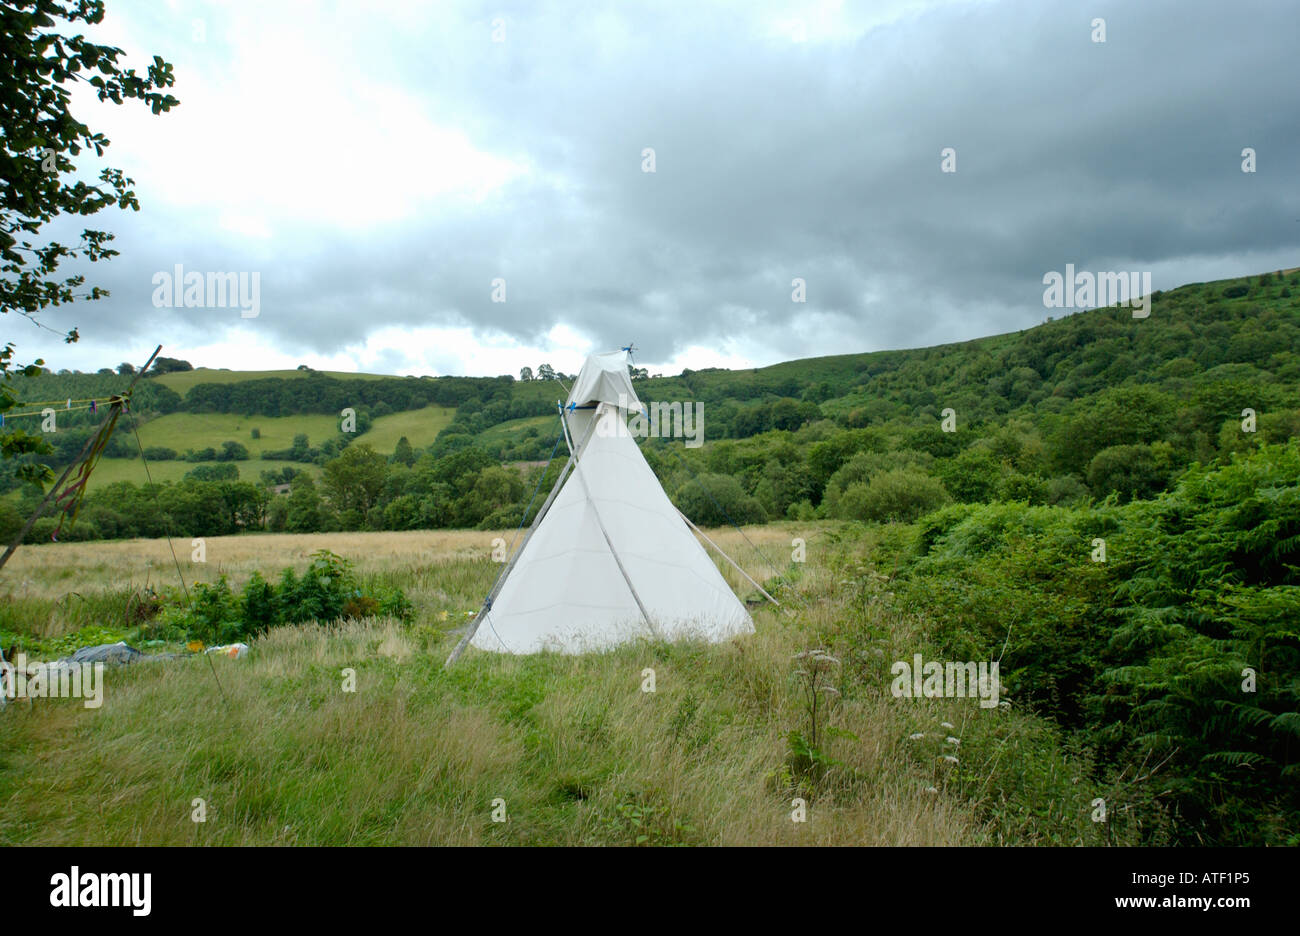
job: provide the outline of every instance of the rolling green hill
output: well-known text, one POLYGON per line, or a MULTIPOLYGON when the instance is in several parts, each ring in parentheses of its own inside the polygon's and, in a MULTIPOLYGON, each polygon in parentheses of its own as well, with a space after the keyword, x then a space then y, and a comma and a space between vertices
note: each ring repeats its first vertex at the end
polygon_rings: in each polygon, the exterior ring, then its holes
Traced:
MULTIPOLYGON (((963 429, 986 433, 1013 420, 1027 420, 1046 439, 1079 419, 1105 394, 1151 391, 1166 401, 1172 423, 1164 439, 1181 453, 1174 463, 1213 456, 1224 421, 1252 407, 1276 437, 1294 405, 1300 383, 1300 274, 1294 270, 1208 283, 1195 283, 1154 295, 1150 318, 1134 319, 1126 308, 1079 311, 1021 331, 929 348, 826 356, 743 370, 707 369, 636 382, 642 400, 691 401, 703 404, 706 441, 744 440, 828 420, 839 428, 921 432, 951 408, 963 429)), ((388 455, 404 435, 414 447, 440 455, 475 445, 501 462, 544 459, 554 442, 551 411, 565 389, 555 381, 449 377, 437 378, 292 371, 256 372, 200 369, 147 378, 141 383, 136 407, 144 443, 183 452, 238 441, 253 455, 287 448, 296 434, 306 432, 314 448, 334 437, 340 408, 352 405, 362 417, 363 431, 356 439, 388 455)), ((47 374, 24 383, 23 399, 47 400, 115 392, 130 379, 116 375, 47 374)), ((79 436, 94 424, 90 414, 73 415, 61 423, 53 464, 80 451, 79 436)), ((1089 462, 1101 449, 1087 443, 1054 459, 1053 467, 1085 479, 1089 462)), ((931 456, 950 457, 962 447, 957 436, 926 441, 931 456)), ((135 456, 134 441, 118 432, 104 462, 135 456)), ((1144 444, 1162 435, 1142 429, 1129 441, 1144 444)), ((809 500, 817 506, 822 492, 812 491, 809 500)))
MULTIPOLYGON (((204 383, 227 384, 263 378, 273 378, 293 379, 305 377, 310 372, 293 370, 251 371, 224 369, 196 368, 190 371, 179 371, 148 378, 152 382, 164 385, 183 396, 194 386, 204 383)), ((382 379, 387 375, 377 375, 347 372, 324 371, 319 372, 338 379, 350 379, 367 380, 382 379)))

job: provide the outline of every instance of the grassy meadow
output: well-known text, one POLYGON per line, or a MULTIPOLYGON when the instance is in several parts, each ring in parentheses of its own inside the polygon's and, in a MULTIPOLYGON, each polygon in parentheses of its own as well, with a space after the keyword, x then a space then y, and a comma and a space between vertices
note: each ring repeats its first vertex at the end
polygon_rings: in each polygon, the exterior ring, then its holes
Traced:
POLYGON ((255 460, 265 450, 288 449, 296 433, 306 433, 315 445, 338 433, 338 418, 328 415, 304 414, 282 417, 249 416, 221 413, 173 413, 157 417, 142 424, 138 431, 144 447, 159 446, 171 448, 183 455, 187 449, 200 450, 209 447, 220 449, 222 442, 229 440, 241 443, 255 460), (259 429, 260 438, 252 438, 253 428, 259 429))
POLYGON ((375 418, 371 429, 355 438, 357 443, 371 445, 376 451, 391 455, 400 438, 405 436, 414 448, 427 448, 433 444, 439 432, 451 423, 455 412, 453 408, 431 405, 421 409, 397 412, 375 418))
MULTIPOLYGON (((338 434, 338 420, 335 416, 314 414, 272 417, 219 413, 172 413, 146 421, 139 426, 140 443, 147 448, 154 446, 170 448, 182 455, 189 449, 219 448, 227 440, 239 442, 248 449, 251 459, 234 462, 243 481, 258 482, 262 471, 290 467, 319 475, 319 465, 261 458, 262 452, 290 449, 295 434, 306 433, 314 446, 338 434), (254 428, 259 431, 259 438, 251 437, 254 428)), ((403 435, 416 448, 431 446, 438 433, 451 422, 454 409, 433 405, 417 410, 398 412, 374 418, 371 428, 356 437, 355 443, 367 444, 379 452, 390 455, 403 435)), ((88 486, 92 490, 121 480, 143 485, 147 480, 145 469, 138 454, 130 458, 102 458, 88 486)), ((196 465, 216 463, 150 459, 147 469, 154 482, 181 481, 196 465)), ((159 381, 196 372, 160 376, 159 381)), ((295 372, 267 372, 279 376, 295 372)), ((248 374, 229 372, 245 378, 248 374)))
MULTIPOLYGON (((894 607, 886 578, 843 541, 836 523, 748 527, 748 537, 782 570, 784 608, 753 604, 756 634, 721 645, 641 643, 598 655, 513 657, 470 650, 451 671, 441 667, 467 614, 477 608, 499 568, 488 556, 496 533, 459 531, 240 536, 209 539, 206 563, 191 563, 188 542, 176 543, 186 580, 243 582, 257 570, 270 579, 287 564, 304 570, 313 551, 325 547, 352 560, 359 575, 402 587, 416 604, 412 623, 380 619, 276 628, 239 660, 190 657, 106 670, 103 707, 88 711, 79 700, 18 701, 0 716, 0 844, 643 844, 1084 844, 1123 834, 1123 825, 1102 831, 1086 817, 1097 790, 1048 724, 1019 709, 980 709, 974 701, 893 699, 886 663, 916 644, 915 621, 894 607), (818 715, 824 763, 801 764, 788 736, 811 729, 794 655, 825 646, 841 659, 830 675, 837 692, 818 715), (794 537, 807 540, 806 562, 790 563, 794 537), (205 801, 206 822, 190 820, 196 797, 205 801), (797 797, 807 802, 806 822, 792 822, 797 797), (507 822, 493 822, 494 800, 504 800, 507 822), (356 692, 342 691, 347 668, 355 669, 356 692), (641 691, 650 669, 655 692, 641 691)), ((141 589, 171 587, 177 574, 165 539, 23 547, 5 570, 4 626, 48 638, 123 617, 141 589)), ((772 588, 771 571, 735 530, 716 530, 709 535, 772 588)), ((718 566, 742 598, 756 594, 725 562, 718 566)))

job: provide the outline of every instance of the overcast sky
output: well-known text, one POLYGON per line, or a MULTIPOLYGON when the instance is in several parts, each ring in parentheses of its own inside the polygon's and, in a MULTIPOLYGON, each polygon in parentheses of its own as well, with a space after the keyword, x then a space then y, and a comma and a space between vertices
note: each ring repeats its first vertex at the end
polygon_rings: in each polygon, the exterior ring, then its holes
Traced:
POLYGON ((163 117, 78 96, 76 116, 113 140, 104 162, 136 179, 141 212, 102 211, 91 223, 115 232, 121 256, 88 271, 112 298, 47 311, 48 326, 80 329, 83 341, 72 347, 10 315, 3 324, 21 359, 86 370, 146 357, 156 343, 199 366, 259 369, 297 366, 403 374, 505 374, 546 361, 573 373, 586 353, 636 342, 638 363, 669 374, 686 367, 763 365, 799 357, 930 345, 1031 327, 1046 317, 1043 277, 1050 270, 1151 271, 1155 288, 1300 265, 1300 64, 1294 2, 994 2, 883 0, 855 2, 453 3, 109 2, 105 24, 91 35, 121 47, 140 68, 156 53, 175 65, 179 107, 163 117), (180 263, 185 271, 258 273, 261 308, 254 319, 233 308, 155 308, 153 276, 180 263), (943 148, 956 149, 956 173, 941 172, 943 148), (1256 150, 1257 172, 1242 173, 1243 148, 1256 150), (792 302, 793 278, 806 280, 806 303, 792 302), (1105 18, 1105 42, 1093 42, 1095 18, 1105 18), (505 280, 505 302, 492 301, 496 278, 505 280))

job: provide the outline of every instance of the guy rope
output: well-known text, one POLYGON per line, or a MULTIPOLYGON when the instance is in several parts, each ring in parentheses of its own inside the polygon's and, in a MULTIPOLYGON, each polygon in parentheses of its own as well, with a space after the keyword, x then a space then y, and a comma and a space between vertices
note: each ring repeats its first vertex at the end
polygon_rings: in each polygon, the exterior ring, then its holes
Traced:
POLYGON ((86 492, 86 485, 104 450, 122 412, 127 408, 135 384, 148 369, 163 347, 159 344, 144 366, 137 372, 124 392, 113 396, 107 401, 108 411, 99 426, 78 455, 62 474, 0 558, 0 569, 4 566, 51 502, 56 503, 64 516, 59 525, 60 531, 64 518, 74 521, 86 492))

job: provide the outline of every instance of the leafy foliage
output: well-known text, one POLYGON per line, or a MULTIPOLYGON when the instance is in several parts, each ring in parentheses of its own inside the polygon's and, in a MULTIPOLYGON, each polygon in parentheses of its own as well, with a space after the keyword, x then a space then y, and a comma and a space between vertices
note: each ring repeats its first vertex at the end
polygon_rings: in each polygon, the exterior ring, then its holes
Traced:
POLYGON ((358 582, 348 560, 322 549, 312 555, 310 567, 300 576, 288 567, 274 585, 255 572, 239 594, 232 590, 224 575, 214 584, 198 583, 193 587, 189 604, 179 600, 161 617, 152 632, 154 636, 216 644, 250 640, 275 627, 309 621, 329 622, 345 619, 381 616, 410 620, 414 606, 399 588, 358 582))
POLYGON ((1300 723, 1300 526, 1300 441, 1235 455, 1228 464, 1195 468, 1155 500, 1072 509, 1007 504, 950 506, 918 523, 914 554, 898 586, 905 604, 931 620, 934 640, 956 659, 1002 659, 1002 679, 1012 698, 1053 717, 1097 752, 1101 766, 1128 770, 1130 776, 1158 770, 1181 818, 1184 841, 1232 844, 1290 844, 1300 821, 1296 734, 1300 723))
MULTIPOLYGON (((172 66, 156 55, 143 75, 121 65, 122 49, 94 43, 75 31, 76 24, 98 25, 104 17, 103 0, 41 1, 20 6, 0 5, 0 73, 5 74, 5 104, 0 110, 0 274, 0 312, 19 314, 38 324, 41 310, 79 300, 96 300, 109 293, 96 285, 86 289, 84 273, 60 278, 56 275, 64 260, 99 262, 116 256, 110 232, 85 228, 75 246, 37 240, 44 226, 62 215, 89 216, 111 206, 140 210, 132 182, 120 169, 103 167, 94 185, 75 178, 75 159, 88 149, 101 157, 110 142, 71 113, 72 88, 81 81, 93 88, 99 101, 119 104, 131 99, 143 101, 156 116, 180 103, 164 90, 174 84, 172 66)), ((0 414, 11 411, 20 398, 12 380, 15 372, 30 376, 40 373, 41 359, 28 366, 12 365, 12 342, 0 353, 0 414)), ((20 430, 0 434, 0 455, 7 459, 48 453, 40 438, 20 430)), ((41 483, 52 480, 52 472, 30 459, 17 469, 20 480, 41 483)), ((79 339, 76 327, 64 336, 68 343, 79 339)))

